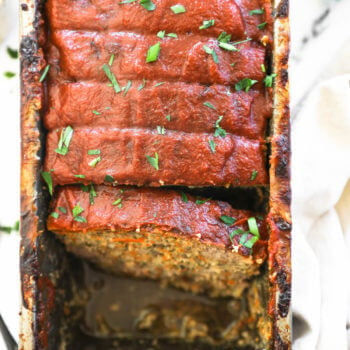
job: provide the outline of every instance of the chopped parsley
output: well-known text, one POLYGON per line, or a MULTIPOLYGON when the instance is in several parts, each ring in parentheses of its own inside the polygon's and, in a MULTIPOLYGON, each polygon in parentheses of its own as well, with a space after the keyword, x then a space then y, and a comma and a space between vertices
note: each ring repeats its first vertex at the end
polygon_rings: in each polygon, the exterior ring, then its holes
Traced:
POLYGON ((10 58, 15 59, 17 59, 19 55, 18 51, 17 49, 13 49, 9 47, 7 47, 7 52, 10 58))
POLYGON ((94 204, 95 202, 95 197, 97 197, 97 194, 93 185, 94 184, 90 184, 89 189, 89 200, 90 204, 94 204))
POLYGON ((265 79, 264 77, 264 82, 266 87, 272 87, 274 80, 277 75, 276 74, 272 74, 270 75, 266 75, 265 79))
POLYGON ((42 177, 44 180, 48 188, 50 195, 54 194, 53 193, 53 183, 51 175, 51 171, 49 172, 44 171, 42 172, 41 173, 42 177))
POLYGON ((258 82, 257 80, 253 80, 248 78, 244 78, 244 79, 237 83, 235 86, 236 91, 238 91, 245 90, 243 91, 248 92, 252 86, 256 84, 258 82))
POLYGON ((150 165, 156 169, 158 172, 159 168, 159 160, 158 153, 156 152, 154 157, 153 157, 146 155, 146 157, 150 165))
POLYGON ((112 203, 113 206, 117 206, 118 208, 122 208, 122 200, 123 199, 119 198, 112 203))
POLYGON ((267 24, 267 22, 264 22, 262 23, 258 25, 257 24, 257 28, 261 30, 265 28, 267 24))
POLYGON ((61 213, 66 214, 67 213, 67 209, 63 207, 61 207, 59 206, 58 208, 60 212, 63 212, 61 213))
POLYGON ((165 135, 166 131, 165 127, 163 126, 157 126, 157 130, 158 134, 163 135, 165 135))
POLYGON ((161 47, 161 43, 159 42, 151 46, 148 50, 146 59, 146 63, 149 63, 157 61, 158 58, 160 53, 161 47))
POLYGON ((171 121, 171 115, 167 115, 165 118, 169 121, 171 121))
POLYGON ((204 20, 202 26, 199 27, 200 30, 207 29, 215 25, 215 20, 204 20))
POLYGON ((215 63, 219 63, 219 59, 215 50, 216 49, 211 48, 206 45, 203 45, 203 48, 206 53, 212 56, 215 63))
POLYGON ((255 236, 259 238, 260 236, 257 222, 255 217, 250 217, 248 220, 248 225, 250 233, 251 233, 255 236))
POLYGON ((14 231, 19 231, 20 224, 19 221, 16 221, 14 225, 12 227, 10 226, 0 226, 0 232, 8 233, 9 234, 13 232, 14 231))
POLYGON ((98 149, 92 149, 94 150, 89 150, 87 151, 88 155, 98 155, 102 152, 98 149))
POLYGON ((216 107, 212 104, 209 102, 204 102, 203 105, 211 109, 216 110, 216 107))
POLYGON ((85 175, 79 175, 81 174, 77 175, 73 175, 75 176, 73 177, 80 178, 84 179, 85 177, 85 175))
POLYGON ((118 3, 121 4, 126 4, 138 1, 136 0, 124 0, 118 3))
POLYGON ((252 237, 243 244, 246 247, 250 249, 251 249, 254 245, 259 239, 258 237, 254 236, 252 237))
POLYGON ((113 176, 107 174, 105 177, 104 181, 109 183, 113 183, 115 181, 113 177, 113 176))
POLYGON ((230 226, 234 224, 237 220, 236 218, 224 215, 222 215, 221 217, 220 215, 220 220, 226 224, 230 226))
POLYGON ((222 32, 217 39, 218 42, 223 43, 229 43, 231 39, 231 35, 225 32, 222 32))
POLYGON ((95 110, 93 110, 92 113, 96 115, 101 115, 102 113, 95 110))
POLYGON ((164 82, 161 82, 157 83, 153 86, 158 87, 162 85, 166 83, 164 82))
POLYGON ((60 218, 59 217, 59 213, 55 212, 53 212, 49 215, 52 217, 56 219, 60 218))
POLYGON ((47 65, 44 69, 40 77, 39 82, 42 83, 45 79, 48 73, 51 66, 49 65, 47 65))
POLYGON ((188 199, 187 195, 183 192, 181 192, 181 198, 183 202, 188 203, 189 200, 188 199))
POLYGON ((170 7, 172 11, 174 14, 178 14, 185 13, 186 11, 185 7, 184 6, 180 4, 175 4, 177 5, 174 5, 170 7))
POLYGON ((264 13, 264 9, 256 9, 251 11, 250 10, 249 15, 260 15, 264 13))
POLYGON ((89 166, 94 167, 101 161, 101 157, 99 156, 95 158, 88 163, 89 166))
POLYGON ((66 155, 67 154, 69 149, 69 145, 73 136, 73 128, 70 126, 65 127, 67 128, 62 129, 60 136, 59 143, 58 141, 58 146, 55 150, 55 152, 62 155, 66 155))
POLYGON ((110 81, 116 93, 122 92, 119 84, 116 78, 108 65, 104 64, 102 67, 102 68, 105 73, 107 77, 110 81))
POLYGON ((215 153, 216 151, 216 144, 214 140, 212 139, 211 139, 208 141, 209 145, 210 148, 212 153, 215 153))
POLYGON ((224 49, 228 51, 239 51, 234 45, 229 43, 219 42, 219 47, 224 49))
POLYGON ((73 216, 73 220, 78 222, 85 223, 87 222, 85 218, 79 215, 85 210, 80 206, 79 202, 77 205, 73 207, 72 212, 73 216))
POLYGON ((261 64, 261 71, 264 73, 266 73, 266 68, 264 64, 261 64))
POLYGON ((228 134, 226 132, 222 127, 221 129, 220 124, 221 120, 222 122, 223 116, 220 116, 217 120, 215 124, 215 131, 214 136, 217 137, 224 137, 228 134))
POLYGON ((15 77, 16 75, 16 73, 8 71, 6 71, 5 73, 4 71, 4 76, 9 79, 15 77))
POLYGON ((209 199, 203 200, 198 199, 194 202, 198 205, 200 205, 204 204, 209 201, 209 199))
POLYGON ((142 7, 149 11, 154 11, 156 9, 156 5, 150 0, 140 0, 140 3, 142 7))
POLYGON ((132 81, 128 80, 127 85, 123 88, 124 92, 124 96, 126 96, 127 92, 128 92, 132 85, 132 81))
POLYGON ((77 216, 74 218, 74 222, 75 221, 82 223, 86 223, 87 222, 86 218, 85 218, 81 216, 77 216))
POLYGON ((146 81, 147 80, 143 79, 143 82, 139 85, 137 89, 138 91, 142 90, 145 86, 146 85, 146 81))
POLYGON ((166 34, 167 37, 176 38, 178 37, 176 33, 170 33, 166 34))
POLYGON ((157 34, 158 37, 162 39, 165 37, 165 33, 167 32, 163 31, 159 31, 157 34))
POLYGON ((253 181, 255 180, 258 174, 258 171, 254 170, 251 175, 251 176, 250 180, 253 181))
POLYGON ((108 65, 111 66, 112 66, 115 58, 115 56, 113 53, 110 57, 108 65))

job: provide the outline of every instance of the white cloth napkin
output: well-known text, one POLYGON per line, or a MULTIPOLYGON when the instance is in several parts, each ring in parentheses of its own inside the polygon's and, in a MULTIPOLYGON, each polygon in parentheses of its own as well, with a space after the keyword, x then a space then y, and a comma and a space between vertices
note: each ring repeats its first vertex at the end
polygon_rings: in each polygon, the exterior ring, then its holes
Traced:
MULTIPOLYGON (((292 302, 294 318, 294 337, 293 349, 302 350, 341 350, 350 349, 350 339, 346 327, 350 319, 350 147, 350 25, 348 18, 350 11, 350 2, 346 0, 336 3, 321 1, 315 8, 316 0, 305 5, 317 12, 309 18, 315 20, 305 25, 300 42, 293 42, 293 50, 291 58, 291 92, 293 112, 292 143, 293 238, 293 285, 292 302), (309 25, 309 32, 305 31, 309 25)), ((300 1, 292 1, 292 33, 299 35, 301 22, 296 18, 306 11, 300 1)))

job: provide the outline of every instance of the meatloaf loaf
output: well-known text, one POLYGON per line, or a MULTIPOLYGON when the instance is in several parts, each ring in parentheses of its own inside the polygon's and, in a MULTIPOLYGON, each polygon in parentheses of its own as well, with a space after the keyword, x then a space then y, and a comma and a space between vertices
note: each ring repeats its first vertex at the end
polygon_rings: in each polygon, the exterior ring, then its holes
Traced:
POLYGON ((250 212, 235 210, 228 203, 210 200, 197 199, 189 195, 170 190, 122 187, 99 186, 95 188, 89 187, 82 190, 78 185, 60 188, 52 205, 52 212, 48 221, 48 228, 59 236, 70 251, 95 263, 103 269, 140 278, 152 278, 197 293, 207 293, 213 296, 239 296, 247 286, 247 280, 259 272, 259 267, 266 257, 266 245, 267 233, 264 219, 250 212))
POLYGON ((267 230, 265 220, 256 213, 233 209, 228 203, 193 197, 161 186, 210 187, 265 186, 269 183, 267 157, 267 129, 271 112, 271 88, 274 76, 270 71, 270 47, 272 39, 271 2, 263 0, 146 0, 117 1, 113 0, 48 0, 46 5, 49 28, 47 51, 47 66, 42 80, 47 76, 47 108, 43 121, 47 129, 46 152, 43 176, 53 196, 52 210, 47 226, 65 243, 68 250, 93 262, 105 270, 137 277, 156 279, 196 293, 208 293, 213 296, 241 296, 251 277, 257 275, 266 257, 267 230))

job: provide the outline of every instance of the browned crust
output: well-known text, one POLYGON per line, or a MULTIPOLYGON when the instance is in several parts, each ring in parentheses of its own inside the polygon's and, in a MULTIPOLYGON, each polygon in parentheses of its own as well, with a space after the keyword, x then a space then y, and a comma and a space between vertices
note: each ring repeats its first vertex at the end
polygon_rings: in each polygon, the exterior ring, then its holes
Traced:
POLYGON ((274 46, 274 70, 277 75, 274 90, 274 113, 272 123, 272 128, 270 168, 270 211, 268 217, 270 228, 269 255, 269 268, 270 292, 269 313, 273 321, 272 349, 291 349, 291 343, 291 252, 290 248, 291 240, 291 225, 290 202, 291 197, 290 180, 290 123, 289 100, 288 65, 289 53, 289 5, 288 0, 275 0, 274 46))
MULTIPOLYGON (((55 285, 44 276, 39 263, 39 234, 43 232, 43 223, 44 213, 39 214, 38 210, 43 200, 42 182, 40 178, 42 143, 42 134, 39 124, 39 116, 43 103, 43 85, 39 83, 40 72, 45 65, 39 36, 41 32, 40 28, 41 18, 40 6, 41 0, 21 0, 21 7, 21 96, 21 132, 22 142, 21 201, 21 261, 22 303, 20 344, 19 349, 27 350, 32 349, 55 348, 54 338, 49 346, 49 316, 52 311, 52 304, 46 302, 54 299, 55 285)), ((269 313, 273 321, 273 329, 271 349, 291 349, 291 312, 290 308, 291 284, 290 237, 291 227, 290 202, 290 140, 288 82, 288 69, 289 37, 288 0, 275 0, 275 37, 274 66, 277 76, 274 96, 275 104, 271 144, 271 190, 269 219, 271 234, 269 245, 270 254, 269 259, 270 293, 269 313)))

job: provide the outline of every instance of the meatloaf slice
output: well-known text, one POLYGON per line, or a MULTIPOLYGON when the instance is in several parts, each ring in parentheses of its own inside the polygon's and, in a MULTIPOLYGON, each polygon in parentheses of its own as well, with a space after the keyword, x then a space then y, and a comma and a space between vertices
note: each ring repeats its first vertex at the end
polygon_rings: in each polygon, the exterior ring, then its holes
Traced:
POLYGON ((138 1, 133 3, 125 4, 115 0, 96 0, 92 1, 84 0, 48 0, 47 9, 51 29, 100 30, 130 31, 156 34, 160 29, 167 32, 180 34, 189 33, 217 36, 224 31, 232 34, 235 39, 243 38, 247 29, 250 36, 257 37, 267 34, 265 28, 260 29, 256 27, 261 23, 271 20, 270 11, 270 2, 259 0, 246 0, 242 1, 224 0, 183 0, 179 3, 185 7, 186 12, 181 14, 174 14, 170 7, 177 4, 178 0, 152 0, 156 7, 155 11, 148 11, 141 6, 138 1), (204 29, 199 29, 205 20, 214 20, 215 25, 204 29), (251 15, 248 9, 255 10, 264 8, 262 15, 251 15))
POLYGON ((208 186, 235 186, 264 185, 268 183, 268 176, 266 168, 265 146, 263 142, 248 139, 228 134, 224 137, 211 135, 203 133, 188 133, 167 131, 163 128, 153 129, 124 129, 97 127, 93 128, 75 128, 69 143, 67 152, 62 153, 60 149, 66 130, 59 129, 48 133, 45 163, 45 170, 50 171, 55 184, 63 185, 75 183, 80 180, 86 183, 102 184, 106 182, 106 175, 111 176, 118 184, 137 185, 150 185, 154 186, 165 185, 208 186))
POLYGON ((259 267, 266 257, 266 243, 267 233, 264 219, 258 218, 252 212, 235 210, 226 202, 199 199, 172 191, 157 189, 100 186, 87 193, 78 186, 66 186, 57 192, 52 204, 52 213, 48 220, 48 229, 56 233, 65 244, 68 250, 95 263, 104 270, 136 277, 155 279, 197 293, 206 292, 213 296, 239 296, 246 287, 249 278, 259 273, 259 267), (245 232, 254 231, 248 227, 247 220, 251 217, 258 229, 260 238, 251 249, 244 246, 255 235, 248 233, 242 238, 245 232))
MULTIPOLYGON (((107 127, 130 128, 134 127, 155 129, 158 125, 164 125, 167 130, 174 130, 188 132, 213 132, 219 117, 221 121, 219 124, 226 132, 250 138, 264 137, 267 120, 272 113, 270 99, 261 92, 257 91, 241 92, 231 92, 230 88, 219 85, 208 87, 199 84, 167 83, 158 86, 153 82, 133 81, 131 86, 126 92, 117 94, 113 89, 105 84, 93 82, 65 83, 49 86, 49 105, 48 112, 44 118, 45 126, 50 130, 69 125, 74 126, 102 126, 107 127)), ((128 86, 128 81, 119 81, 122 87, 128 86)))
POLYGON ((180 35, 176 38, 168 38, 160 39, 154 35, 143 35, 126 32, 83 32, 64 30, 53 32, 51 36, 51 44, 55 45, 51 50, 49 62, 53 66, 50 70, 52 78, 58 77, 64 80, 78 80, 97 79, 103 82, 110 83, 102 67, 109 62, 111 55, 115 55, 113 63, 110 68, 117 80, 126 79, 148 79, 160 81, 180 81, 207 84, 219 84, 232 85, 246 78, 262 82, 265 75, 261 68, 265 61, 265 48, 257 43, 250 41, 237 45, 238 51, 230 51, 220 48, 217 40, 196 36, 180 35), (146 63, 147 54, 150 47, 160 42, 160 51, 156 62, 146 63), (215 50, 215 56, 205 51, 215 50))

